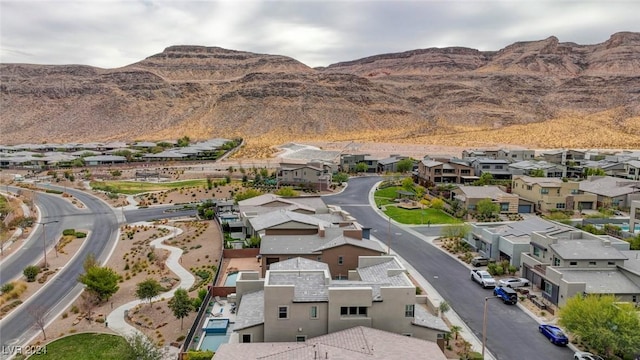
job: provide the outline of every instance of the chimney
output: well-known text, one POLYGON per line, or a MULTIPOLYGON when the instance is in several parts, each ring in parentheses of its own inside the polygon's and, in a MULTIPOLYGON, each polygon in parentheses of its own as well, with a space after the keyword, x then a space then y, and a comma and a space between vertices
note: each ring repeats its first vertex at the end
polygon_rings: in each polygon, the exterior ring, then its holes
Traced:
POLYGON ((318 228, 318 235, 319 237, 324 238, 325 237, 325 233, 326 231, 323 225, 321 223, 318 228))

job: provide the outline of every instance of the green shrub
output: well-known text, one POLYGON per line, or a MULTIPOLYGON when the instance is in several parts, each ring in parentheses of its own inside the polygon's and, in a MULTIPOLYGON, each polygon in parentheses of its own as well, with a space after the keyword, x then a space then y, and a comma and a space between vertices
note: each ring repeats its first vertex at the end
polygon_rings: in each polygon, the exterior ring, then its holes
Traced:
POLYGON ((500 276, 504 274, 504 268, 502 267, 503 266, 497 265, 495 269, 495 272, 497 276, 500 276))
POLYGON ((66 236, 75 236, 76 232, 75 229, 66 229, 64 230, 63 231, 63 235, 66 236))
POLYGON ((28 282, 34 282, 36 278, 40 271, 40 267, 33 265, 31 265, 26 267, 23 271, 24 276, 26 277, 28 282))
POLYGON ((12 291, 14 288, 14 284, 10 282, 5 284, 0 287, 0 292, 5 293, 12 291))
POLYGON ((214 354, 214 352, 210 351, 194 351, 190 350, 187 354, 187 359, 190 360, 211 360, 214 354))
POLYGON ((472 360, 483 360, 483 357, 481 353, 475 352, 470 352, 468 355, 467 359, 472 360))
POLYGON ((75 235, 76 238, 84 238, 88 235, 86 233, 80 232, 76 232, 75 235))
POLYGON ((498 265, 490 262, 487 266, 487 272, 492 275, 496 275, 496 268, 498 265))

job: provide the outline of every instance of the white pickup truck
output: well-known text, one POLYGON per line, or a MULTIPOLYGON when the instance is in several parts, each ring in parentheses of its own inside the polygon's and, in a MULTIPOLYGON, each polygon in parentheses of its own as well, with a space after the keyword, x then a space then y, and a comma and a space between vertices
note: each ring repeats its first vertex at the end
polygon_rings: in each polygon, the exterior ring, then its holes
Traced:
POLYGON ((478 270, 472 269, 470 275, 472 280, 480 284, 484 288, 495 288, 496 284, 496 282, 494 278, 486 271, 482 270, 478 270))

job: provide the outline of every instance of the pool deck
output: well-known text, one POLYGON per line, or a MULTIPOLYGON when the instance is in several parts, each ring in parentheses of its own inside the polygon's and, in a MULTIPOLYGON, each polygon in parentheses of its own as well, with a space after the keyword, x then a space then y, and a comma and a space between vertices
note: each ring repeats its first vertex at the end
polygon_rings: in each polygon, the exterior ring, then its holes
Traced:
POLYGON ((221 275, 218 280, 216 286, 225 286, 228 274, 239 271, 261 271, 261 263, 256 260, 255 256, 250 258, 234 258, 224 259, 222 265, 221 271, 221 275))

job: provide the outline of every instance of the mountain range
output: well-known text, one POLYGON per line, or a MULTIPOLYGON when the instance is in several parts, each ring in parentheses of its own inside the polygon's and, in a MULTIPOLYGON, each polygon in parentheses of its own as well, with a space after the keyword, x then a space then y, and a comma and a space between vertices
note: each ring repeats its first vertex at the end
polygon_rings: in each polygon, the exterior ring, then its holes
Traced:
POLYGON ((175 139, 186 135, 193 139, 244 137, 252 146, 265 147, 295 140, 345 140, 426 143, 467 146, 499 144, 516 144, 533 147, 640 148, 640 33, 623 32, 614 34, 604 43, 589 45, 561 42, 554 36, 539 41, 517 42, 498 51, 481 51, 464 47, 432 48, 378 55, 313 69, 290 57, 254 53, 202 46, 172 46, 139 62, 116 69, 105 69, 81 65, 0 64, 0 143, 122 141, 175 139))

